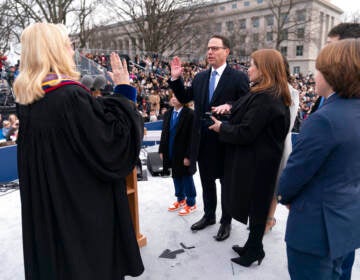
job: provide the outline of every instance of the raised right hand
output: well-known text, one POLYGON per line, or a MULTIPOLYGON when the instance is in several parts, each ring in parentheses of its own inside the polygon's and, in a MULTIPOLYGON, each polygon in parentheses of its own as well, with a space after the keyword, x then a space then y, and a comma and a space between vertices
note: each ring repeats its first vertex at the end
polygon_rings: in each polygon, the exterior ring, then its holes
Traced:
POLYGON ((175 56, 170 63, 171 71, 171 78, 174 80, 178 79, 182 74, 183 72, 183 67, 181 65, 181 61, 179 57, 175 56))
POLYGON ((126 60, 124 59, 121 61, 120 57, 114 52, 112 52, 110 56, 110 61, 112 69, 112 72, 108 71, 108 73, 115 85, 124 84, 130 84, 129 73, 128 73, 126 60))

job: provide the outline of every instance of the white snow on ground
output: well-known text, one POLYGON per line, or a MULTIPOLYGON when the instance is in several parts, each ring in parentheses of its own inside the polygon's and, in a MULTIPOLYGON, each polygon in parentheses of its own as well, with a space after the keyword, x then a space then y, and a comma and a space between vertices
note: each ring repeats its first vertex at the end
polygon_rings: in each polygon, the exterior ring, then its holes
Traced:
MULTIPOLYGON (((233 221, 231 237, 223 242, 217 242, 213 238, 218 229, 219 223, 196 233, 191 232, 190 225, 202 217, 203 210, 200 179, 197 172, 195 178, 196 189, 198 193, 197 202, 198 210, 185 218, 167 211, 168 205, 174 201, 174 189, 171 177, 164 178, 148 176, 148 181, 138 181, 140 228, 140 232, 147 237, 147 246, 140 248, 146 271, 136 279, 161 280, 169 279, 174 280, 194 280, 198 279, 215 280, 239 279, 250 280, 281 280, 290 279, 287 270, 287 264, 284 235, 288 210, 284 207, 279 205, 276 212, 277 223, 271 232, 264 237, 264 248, 267 255, 260 266, 254 263, 249 269, 231 263, 230 258, 238 256, 232 251, 231 246, 235 244, 243 244, 246 240, 248 232, 245 225, 233 221), (187 246, 196 246, 192 249, 186 249, 184 253, 176 255, 176 259, 158 258, 165 249, 175 250, 181 248, 180 241, 187 246)), ((19 191, 15 191, 4 195, 0 192, 0 280, 24 280, 21 228, 20 201, 19 191)), ((360 257, 358 251, 354 265, 352 279, 360 279, 360 257)), ((220 220, 220 208, 216 219, 220 220)), ((126 276, 127 280, 132 278, 126 276)))

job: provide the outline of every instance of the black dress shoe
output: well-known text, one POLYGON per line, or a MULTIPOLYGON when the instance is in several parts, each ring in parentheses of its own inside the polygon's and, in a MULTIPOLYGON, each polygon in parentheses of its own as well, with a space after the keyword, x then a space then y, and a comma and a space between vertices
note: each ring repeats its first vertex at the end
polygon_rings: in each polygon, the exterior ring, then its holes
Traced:
POLYGON ((239 254, 239 256, 243 256, 245 253, 247 248, 245 247, 241 247, 238 245, 233 245, 232 248, 235 252, 239 254))
POLYGON ((222 241, 226 239, 230 236, 231 226, 231 224, 221 224, 221 225, 216 236, 214 236, 215 240, 220 241, 222 241))
POLYGON ((204 216, 205 217, 202 217, 199 221, 195 223, 191 226, 191 230, 195 231, 197 230, 201 230, 210 225, 216 224, 215 223, 215 219, 208 219, 204 216))

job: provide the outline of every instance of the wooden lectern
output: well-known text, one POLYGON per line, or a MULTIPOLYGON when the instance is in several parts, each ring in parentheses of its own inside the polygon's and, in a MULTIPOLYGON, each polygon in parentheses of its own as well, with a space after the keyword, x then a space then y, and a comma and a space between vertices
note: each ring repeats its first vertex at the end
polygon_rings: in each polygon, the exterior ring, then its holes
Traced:
POLYGON ((137 179, 137 175, 136 168, 134 168, 134 169, 126 178, 127 193, 132 220, 135 232, 139 247, 141 247, 145 246, 147 241, 145 236, 141 234, 140 235, 139 222, 138 200, 137 179))

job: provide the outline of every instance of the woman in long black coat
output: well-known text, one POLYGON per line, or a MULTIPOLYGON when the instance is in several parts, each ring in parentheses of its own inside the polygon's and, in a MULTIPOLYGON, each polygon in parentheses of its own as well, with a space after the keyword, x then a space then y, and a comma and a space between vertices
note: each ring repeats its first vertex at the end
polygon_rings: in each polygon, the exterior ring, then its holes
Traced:
MULTIPOLYGON (((233 218, 245 224, 250 220, 250 232, 249 237, 244 247, 233 246, 234 250, 239 253, 240 257, 231 260, 243 266, 250 266, 252 262, 256 261, 260 264, 265 255, 263 249, 262 240, 266 223, 268 210, 273 196, 277 174, 284 146, 284 141, 288 131, 290 120, 289 107, 291 99, 287 83, 283 59, 280 53, 274 50, 265 49, 254 52, 251 57, 251 66, 249 70, 249 78, 253 84, 249 94, 238 100, 231 108, 231 117, 228 123, 223 123, 214 118, 214 125, 209 128, 219 132, 220 140, 226 143, 225 168, 225 180, 227 203, 233 218)), ((228 104, 212 109, 217 113, 221 113, 229 109, 228 104)))

